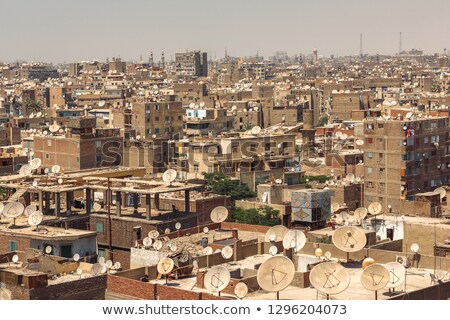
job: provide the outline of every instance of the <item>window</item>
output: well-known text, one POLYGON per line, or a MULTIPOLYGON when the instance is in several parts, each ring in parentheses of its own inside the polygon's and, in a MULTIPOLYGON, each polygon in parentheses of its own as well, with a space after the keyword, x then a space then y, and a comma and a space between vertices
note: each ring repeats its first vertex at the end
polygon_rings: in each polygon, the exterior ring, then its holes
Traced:
POLYGON ((52 140, 48 139, 47 142, 47 146, 52 146, 52 140))
POLYGON ((45 153, 45 158, 48 159, 49 159, 49 154, 47 153, 45 153))
POLYGON ((96 232, 99 233, 103 233, 104 231, 104 223, 102 222, 96 222, 96 232))
POLYGON ((369 159, 372 159, 373 157, 373 153, 372 152, 368 152, 367 155, 369 159))
POLYGON ((97 141, 95 142, 96 148, 100 148, 102 144, 102 142, 101 141, 97 141))
POLYGON ((373 138, 367 138, 367 143, 373 143, 373 138))
POLYGON ((12 252, 13 251, 17 251, 17 242, 15 241, 9 241, 8 244, 8 251, 12 252))
POLYGON ((100 249, 99 247, 98 252, 98 257, 106 257, 105 252, 105 250, 104 249, 100 249))
POLYGON ((96 155, 96 162, 101 162, 102 160, 102 159, 101 155, 96 155))
POLYGON ((194 164, 194 172, 198 172, 199 170, 199 166, 196 164, 194 164))
POLYGON ((424 137, 424 144, 428 144, 429 142, 429 138, 428 137, 424 137))
POLYGON ((385 128, 384 127, 384 124, 378 124, 378 128, 381 129, 385 128))
POLYGON ((372 168, 371 167, 367 167, 367 173, 370 174, 372 173, 372 168))
POLYGON ((312 221, 318 221, 322 220, 322 212, 321 208, 314 208, 310 211, 312 211, 312 213, 311 217, 312 221))

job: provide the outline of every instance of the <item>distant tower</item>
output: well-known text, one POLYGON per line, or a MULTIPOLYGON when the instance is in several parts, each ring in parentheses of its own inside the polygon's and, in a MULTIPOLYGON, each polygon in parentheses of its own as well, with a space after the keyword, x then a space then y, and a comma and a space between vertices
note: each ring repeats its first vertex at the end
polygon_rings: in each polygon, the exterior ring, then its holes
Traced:
POLYGON ((313 63, 314 65, 318 63, 318 50, 315 48, 314 47, 313 54, 313 63))
POLYGON ((152 68, 154 66, 154 62, 153 51, 151 51, 149 59, 149 64, 152 68))
POLYGON ((363 55, 363 35, 361 32, 360 37, 360 57, 364 56, 363 55))
POLYGON ((164 69, 165 69, 165 57, 164 50, 162 51, 161 64, 161 68, 164 69))
POLYGON ((403 50, 402 49, 402 32, 400 32, 399 43, 399 53, 400 55, 403 50))
POLYGON ((228 59, 227 47, 226 49, 225 47, 225 61, 229 60, 228 59))
POLYGON ((141 53, 140 58, 140 63, 143 63, 143 57, 141 53))

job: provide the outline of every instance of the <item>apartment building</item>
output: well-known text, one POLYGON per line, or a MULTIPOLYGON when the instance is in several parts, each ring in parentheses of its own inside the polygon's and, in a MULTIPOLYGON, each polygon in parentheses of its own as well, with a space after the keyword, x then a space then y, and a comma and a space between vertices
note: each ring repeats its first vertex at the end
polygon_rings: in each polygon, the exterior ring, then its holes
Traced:
POLYGON ((176 71, 177 75, 181 76, 202 77, 208 77, 208 68, 207 53, 198 51, 189 51, 191 52, 175 53, 175 61, 176 71))

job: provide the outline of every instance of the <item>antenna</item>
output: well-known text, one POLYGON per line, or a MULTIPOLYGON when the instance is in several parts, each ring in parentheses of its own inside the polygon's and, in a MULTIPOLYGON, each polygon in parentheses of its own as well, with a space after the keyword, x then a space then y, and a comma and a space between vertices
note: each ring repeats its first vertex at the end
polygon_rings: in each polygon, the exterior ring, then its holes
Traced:
POLYGON ((385 287, 388 283, 390 279, 390 275, 388 269, 384 266, 380 264, 373 264, 364 269, 361 275, 360 281, 364 288, 368 290, 375 291, 375 298, 377 301, 377 291, 385 287))
POLYGON ((361 32, 360 37, 360 57, 363 57, 363 35, 361 32))
POLYGON ((350 283, 350 277, 349 273, 345 267, 338 263, 334 262, 324 262, 315 266, 311 271, 309 277, 312 286, 318 291, 326 294, 328 300, 330 295, 338 294, 346 290, 350 283))
POLYGON ((402 49, 402 32, 400 32, 399 39, 399 54, 401 54, 403 50, 402 49))
POLYGON ((286 257, 282 256, 274 256, 262 263, 258 270, 257 275, 257 281, 260 287, 264 290, 271 292, 277 292, 277 299, 279 299, 279 292, 283 290, 290 285, 294 277, 295 273, 295 269, 294 265, 292 261, 286 257))
POLYGON ((170 273, 173 270, 174 266, 174 261, 171 259, 167 257, 160 260, 157 265, 157 269, 158 273, 162 275, 166 275, 170 273))
POLYGON ((230 281, 231 277, 230 273, 226 267, 220 266, 215 266, 206 273, 204 277, 204 287, 208 290, 212 292, 219 292, 227 287, 230 281))
POLYGON ((267 242, 276 242, 283 241, 284 237, 289 230, 285 226, 281 225, 277 225, 272 227, 266 232, 264 241, 267 242), (274 235, 275 235, 275 237, 271 236, 274 235))
POLYGON ((224 259, 230 259, 233 255, 233 250, 230 246, 226 246, 222 249, 221 254, 224 259))
POLYGON ((234 289, 234 294, 235 294, 237 298, 241 299, 245 297, 248 293, 248 287, 244 282, 240 282, 238 283, 237 283, 234 289))
POLYGON ((211 212, 210 217, 211 221, 215 222, 216 223, 220 223, 224 221, 228 218, 228 210, 227 208, 223 206, 221 206, 214 208, 211 212))

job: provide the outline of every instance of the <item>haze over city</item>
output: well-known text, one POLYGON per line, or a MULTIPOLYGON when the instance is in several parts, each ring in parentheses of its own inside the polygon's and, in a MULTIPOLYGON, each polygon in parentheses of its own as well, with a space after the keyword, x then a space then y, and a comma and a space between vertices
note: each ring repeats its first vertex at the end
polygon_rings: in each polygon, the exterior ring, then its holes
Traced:
POLYGON ((427 53, 443 52, 444 48, 449 47, 448 32, 450 28, 450 2, 441 0, 421 1, 391 1, 387 0, 373 1, 350 0, 346 1, 271 1, 265 0, 253 1, 209 1, 205 0, 191 1, 178 0, 158 1, 139 0, 126 2, 110 1, 90 1, 84 0, 73 2, 50 0, 42 0, 35 4, 25 1, 7 1, 1 0, 0 38, 5 39, 0 52, 0 61, 9 62, 17 60, 58 62, 96 59, 103 60, 107 57, 119 56, 126 60, 138 60, 141 54, 145 60, 152 49, 158 59, 162 50, 166 52, 166 59, 173 60, 175 52, 198 49, 208 52, 210 58, 222 58, 226 47, 231 56, 270 55, 279 50, 286 50, 289 54, 308 53, 317 47, 320 55, 351 55, 359 53, 359 37, 362 32, 364 52, 371 54, 395 54, 399 47, 399 33, 403 31, 403 48, 408 49, 418 48, 427 53))

